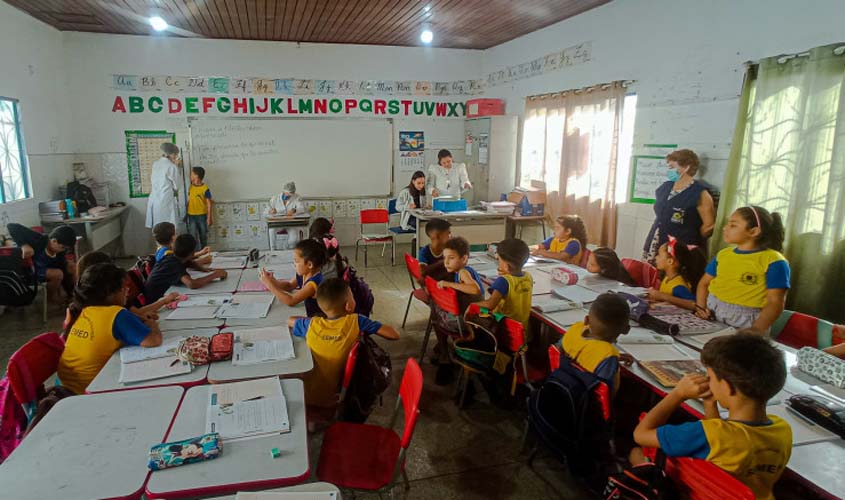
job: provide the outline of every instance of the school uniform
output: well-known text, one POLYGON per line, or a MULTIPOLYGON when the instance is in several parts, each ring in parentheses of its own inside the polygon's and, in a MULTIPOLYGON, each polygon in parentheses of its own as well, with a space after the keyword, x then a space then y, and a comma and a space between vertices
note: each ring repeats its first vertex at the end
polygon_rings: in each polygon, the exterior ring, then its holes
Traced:
POLYGON ((120 306, 91 306, 83 309, 78 318, 73 324, 67 337, 65 348, 60 358, 57 373, 63 385, 77 394, 83 394, 87 387, 107 362, 114 352, 124 345, 140 345, 150 332, 150 328, 128 310, 120 306))
POLYGON ((208 227, 207 220, 208 212, 207 201, 212 198, 211 192, 209 188, 205 183, 198 186, 192 184, 189 189, 187 212, 187 222, 188 232, 197 239, 198 249, 203 248, 207 245, 208 237, 208 227))
POLYGON ((663 278, 660 285, 659 290, 660 292, 679 298, 687 300, 693 300, 697 299, 691 289, 691 285, 680 274, 671 279, 663 278))
POLYGON ((533 286, 533 279, 529 273, 525 272, 518 275, 510 274, 499 276, 489 288, 489 292, 497 291, 501 294, 502 299, 497 305, 493 312, 500 313, 523 324, 524 328, 528 331, 528 324, 531 310, 531 306, 533 286))
POLYGON ((30 245, 33 249, 33 255, 32 259, 35 273, 39 282, 46 282, 46 273, 48 269, 57 269, 62 271, 64 278, 62 284, 63 288, 68 294, 72 293, 74 286, 73 279, 68 270, 67 265, 66 252, 59 252, 53 256, 49 256, 46 251, 49 241, 49 236, 35 231, 18 223, 8 223, 7 228, 9 235, 18 247, 25 245, 30 245))
POLYGON ((147 303, 152 303, 160 299, 170 287, 182 283, 182 277, 189 275, 186 266, 176 255, 169 253, 164 256, 161 260, 157 260, 144 285, 144 295, 147 303))
POLYGON ((792 432, 788 423, 777 416, 769 415, 766 423, 752 423, 715 418, 675 425, 665 425, 657 428, 657 437, 661 448, 668 457, 692 457, 706 460, 726 471, 751 489, 758 500, 774 499, 771 488, 781 475, 789 460, 792 448, 792 432))
POLYGON ((420 264, 427 265, 431 265, 443 260, 442 250, 440 255, 433 254, 430 244, 424 246, 419 249, 418 255, 418 259, 420 264))
POLYGON ((581 367, 595 375, 609 385, 612 393, 619 387, 619 350, 611 343, 598 339, 583 338, 588 330, 583 322, 578 322, 568 327, 563 337, 561 347, 568 357, 581 367))
POLYGON ((374 334, 381 328, 382 324, 359 314, 351 314, 332 319, 319 317, 297 319, 292 330, 293 335, 305 338, 312 354, 314 368, 303 377, 307 404, 322 407, 333 407, 337 401, 337 393, 348 355, 354 345, 359 339, 361 333, 374 334))
POLYGON ((173 253, 172 249, 169 248, 165 246, 162 246, 158 247, 155 253, 155 261, 157 262, 163 259, 165 255, 171 254, 173 253))
POLYGON ((315 294, 311 297, 304 300, 306 311, 307 317, 320 316, 324 316, 323 311, 320 309, 316 299, 316 291, 319 286, 324 280, 322 273, 318 273, 303 281, 303 276, 296 274, 297 288, 302 289, 309 287, 313 287, 315 294))
POLYGON ((562 241, 553 236, 543 241, 542 246, 550 252, 555 253, 563 252, 574 258, 576 262, 580 262, 582 251, 582 249, 580 241, 574 238, 570 238, 562 241))

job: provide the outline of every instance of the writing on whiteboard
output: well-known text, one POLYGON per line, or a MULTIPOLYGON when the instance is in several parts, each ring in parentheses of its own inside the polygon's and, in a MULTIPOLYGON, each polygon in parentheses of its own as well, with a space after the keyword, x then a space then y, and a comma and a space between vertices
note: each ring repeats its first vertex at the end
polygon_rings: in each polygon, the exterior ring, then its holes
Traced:
POLYGON ((260 124, 248 123, 241 124, 222 124, 215 126, 192 129, 192 140, 199 144, 194 146, 193 151, 197 163, 211 166, 231 160, 237 159, 241 160, 262 158, 280 154, 280 149, 275 139, 260 136, 264 129, 260 124))
POLYGON ((631 199, 632 202, 648 203, 654 201, 656 189, 667 180, 666 175, 667 167, 665 158, 661 156, 634 156, 634 173, 632 182, 631 199))

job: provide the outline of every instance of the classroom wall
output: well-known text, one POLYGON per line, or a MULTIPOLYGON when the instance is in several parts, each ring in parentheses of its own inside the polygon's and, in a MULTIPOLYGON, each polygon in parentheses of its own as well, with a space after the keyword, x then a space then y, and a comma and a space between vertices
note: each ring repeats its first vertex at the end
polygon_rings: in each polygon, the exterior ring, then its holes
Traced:
POLYGON ((5 233, 5 225, 9 222, 18 222, 28 225, 40 224, 37 212, 38 201, 55 197, 55 189, 71 170, 71 140, 67 133, 69 112, 63 102, 65 85, 64 66, 62 56, 62 34, 57 30, 15 9, 4 2, 0 2, 0 96, 17 98, 20 102, 24 139, 30 165, 32 198, 0 205, 0 232, 5 233))
MULTIPOLYGON (((587 41, 591 42, 592 61, 553 72, 486 89, 486 96, 507 99, 507 113, 523 115, 525 96, 586 86, 616 80, 637 80, 630 89, 639 95, 634 137, 634 154, 644 153, 643 144, 676 144, 696 150, 703 159, 705 180, 720 186, 731 143, 744 71, 743 62, 780 54, 799 52, 816 46, 843 41, 841 20, 845 18, 845 2, 834 0, 799 2, 792 0, 761 0, 737 2, 732 0, 616 0, 611 3, 485 51, 482 57, 482 75, 587 41)), ((638 257, 654 215, 650 205, 623 204, 619 209, 617 246, 623 256, 638 257)))

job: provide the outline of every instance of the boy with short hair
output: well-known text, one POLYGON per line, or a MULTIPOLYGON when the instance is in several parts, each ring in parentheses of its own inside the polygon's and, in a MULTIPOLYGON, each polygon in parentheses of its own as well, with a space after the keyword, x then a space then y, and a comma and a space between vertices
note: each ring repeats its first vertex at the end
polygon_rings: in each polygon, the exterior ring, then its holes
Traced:
POLYGON ((570 326, 562 338, 561 345, 563 352, 579 366, 595 375, 609 386, 613 395, 619 386, 619 369, 620 353, 614 344, 619 336, 627 334, 630 330, 629 319, 629 307, 626 300, 618 294, 605 293, 598 296, 590 307, 589 312, 582 322, 578 322, 570 326))
POLYGON ((191 278, 187 271, 187 267, 197 267, 194 258, 194 249, 196 245, 196 241, 194 237, 188 234, 181 234, 174 240, 172 253, 166 253, 161 260, 157 260, 144 286, 144 292, 146 300, 151 303, 158 301, 171 286, 182 284, 191 289, 200 288, 217 279, 224 279, 228 276, 226 270, 214 270, 207 276, 195 279, 191 278))
POLYGON ((419 249, 418 258, 421 267, 423 279, 427 275, 432 275, 432 277, 439 277, 444 273, 444 269, 442 265, 443 255, 442 253, 446 243, 451 237, 451 223, 443 219, 432 219, 426 223, 425 229, 426 233, 430 240, 430 244, 424 246, 419 249))
POLYGON ((464 237, 455 237, 448 240, 444 245, 442 255, 444 266, 447 272, 454 274, 454 279, 449 281, 442 280, 437 283, 438 288, 452 288, 465 295, 476 296, 482 294, 483 288, 482 280, 476 271, 471 267, 467 265, 469 254, 469 243, 464 237))
POLYGON ((500 241, 497 246, 498 272, 500 276, 492 284, 489 289, 490 295, 488 299, 477 303, 480 307, 489 309, 522 323, 527 332, 530 314, 533 285, 533 279, 529 273, 523 272, 522 268, 528 259, 530 252, 527 244, 519 239, 510 238, 500 241))
POLYGON ((38 281, 46 284, 48 298, 53 302, 60 302, 62 288, 65 292, 69 301, 76 282, 75 266, 68 266, 66 254, 74 251, 76 243, 76 235, 72 227, 65 225, 58 226, 47 235, 35 231, 20 224, 14 223, 8 223, 7 228, 10 237, 21 250, 23 259, 32 258, 33 263, 38 281))
POLYGON ((191 168, 190 178, 191 182, 188 195, 187 212, 187 222, 188 232, 198 240, 198 250, 207 246, 208 234, 208 228, 213 224, 212 195, 208 186, 204 183, 205 169, 198 166, 191 168))
POLYGON ((155 256, 155 261, 158 262, 162 260, 165 255, 172 253, 173 244, 176 237, 176 228, 174 224, 170 222, 158 222, 153 228, 153 235, 157 245, 155 256))
MULTIPOLYGON (((645 416, 634 431, 634 439, 640 446, 661 448, 668 457, 690 457, 704 459, 718 466, 748 486, 759 500, 773 499, 772 488, 782 473, 791 455, 792 432, 788 423, 779 417, 766 414, 767 402, 783 388, 786 380, 786 367, 783 354, 769 340, 753 334, 739 333, 733 335, 716 338, 706 343, 700 358, 707 369, 707 375, 691 374, 685 376, 675 388, 645 416), (706 417, 700 421, 674 425, 665 425, 671 415, 686 399, 703 398, 706 417), (727 420, 720 417, 717 404, 728 410, 727 420)), ((640 448, 631 451, 631 462, 638 463, 645 461, 640 448)))
POLYGON ((375 334, 390 340, 397 340, 400 336, 395 329, 355 313, 355 300, 347 283, 341 278, 332 278, 324 281, 318 286, 316 298, 320 308, 327 317, 290 317, 287 324, 294 336, 306 337, 306 342, 312 353, 314 367, 304 378, 307 405, 325 408, 330 408, 337 404, 337 391, 348 355, 354 345, 359 339, 360 333, 375 334))

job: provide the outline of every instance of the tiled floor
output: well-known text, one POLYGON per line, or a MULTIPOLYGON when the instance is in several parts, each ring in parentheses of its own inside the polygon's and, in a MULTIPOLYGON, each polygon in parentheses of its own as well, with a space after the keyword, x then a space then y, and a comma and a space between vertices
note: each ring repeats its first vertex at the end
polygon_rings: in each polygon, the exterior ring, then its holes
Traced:
MULTIPOLYGON (((400 484, 394 492, 398 498, 489 499, 585 498, 589 495, 569 478, 560 463, 551 458, 537 458, 530 468, 520 452, 524 413, 520 410, 512 411, 503 410, 488 404, 483 396, 462 412, 457 410, 452 398, 453 386, 440 387, 434 384, 434 367, 426 361, 422 366, 425 382, 420 406, 421 412, 408 455, 406 469, 412 485, 406 493, 400 484)), ((391 267, 388 259, 381 260, 376 252, 372 252, 369 269, 357 269, 373 290, 375 297, 374 319, 400 327, 410 289, 407 272, 398 259, 396 267, 391 267)), ((390 354, 393 365, 394 383, 384 397, 384 407, 377 409, 368 422, 386 426, 407 358, 418 355, 427 320, 428 308, 415 301, 411 307, 406 328, 399 331, 403 337, 396 342, 378 341, 390 354)), ((0 362, 4 368, 9 356, 22 344, 40 332, 60 329, 64 311, 58 307, 50 307, 48 324, 42 325, 40 304, 19 310, 7 310, 0 318, 0 362)), ((315 471, 320 449, 321 433, 315 433, 311 438, 312 480, 317 480, 315 471)), ((377 498, 373 495, 358 493, 355 498, 377 498)))

